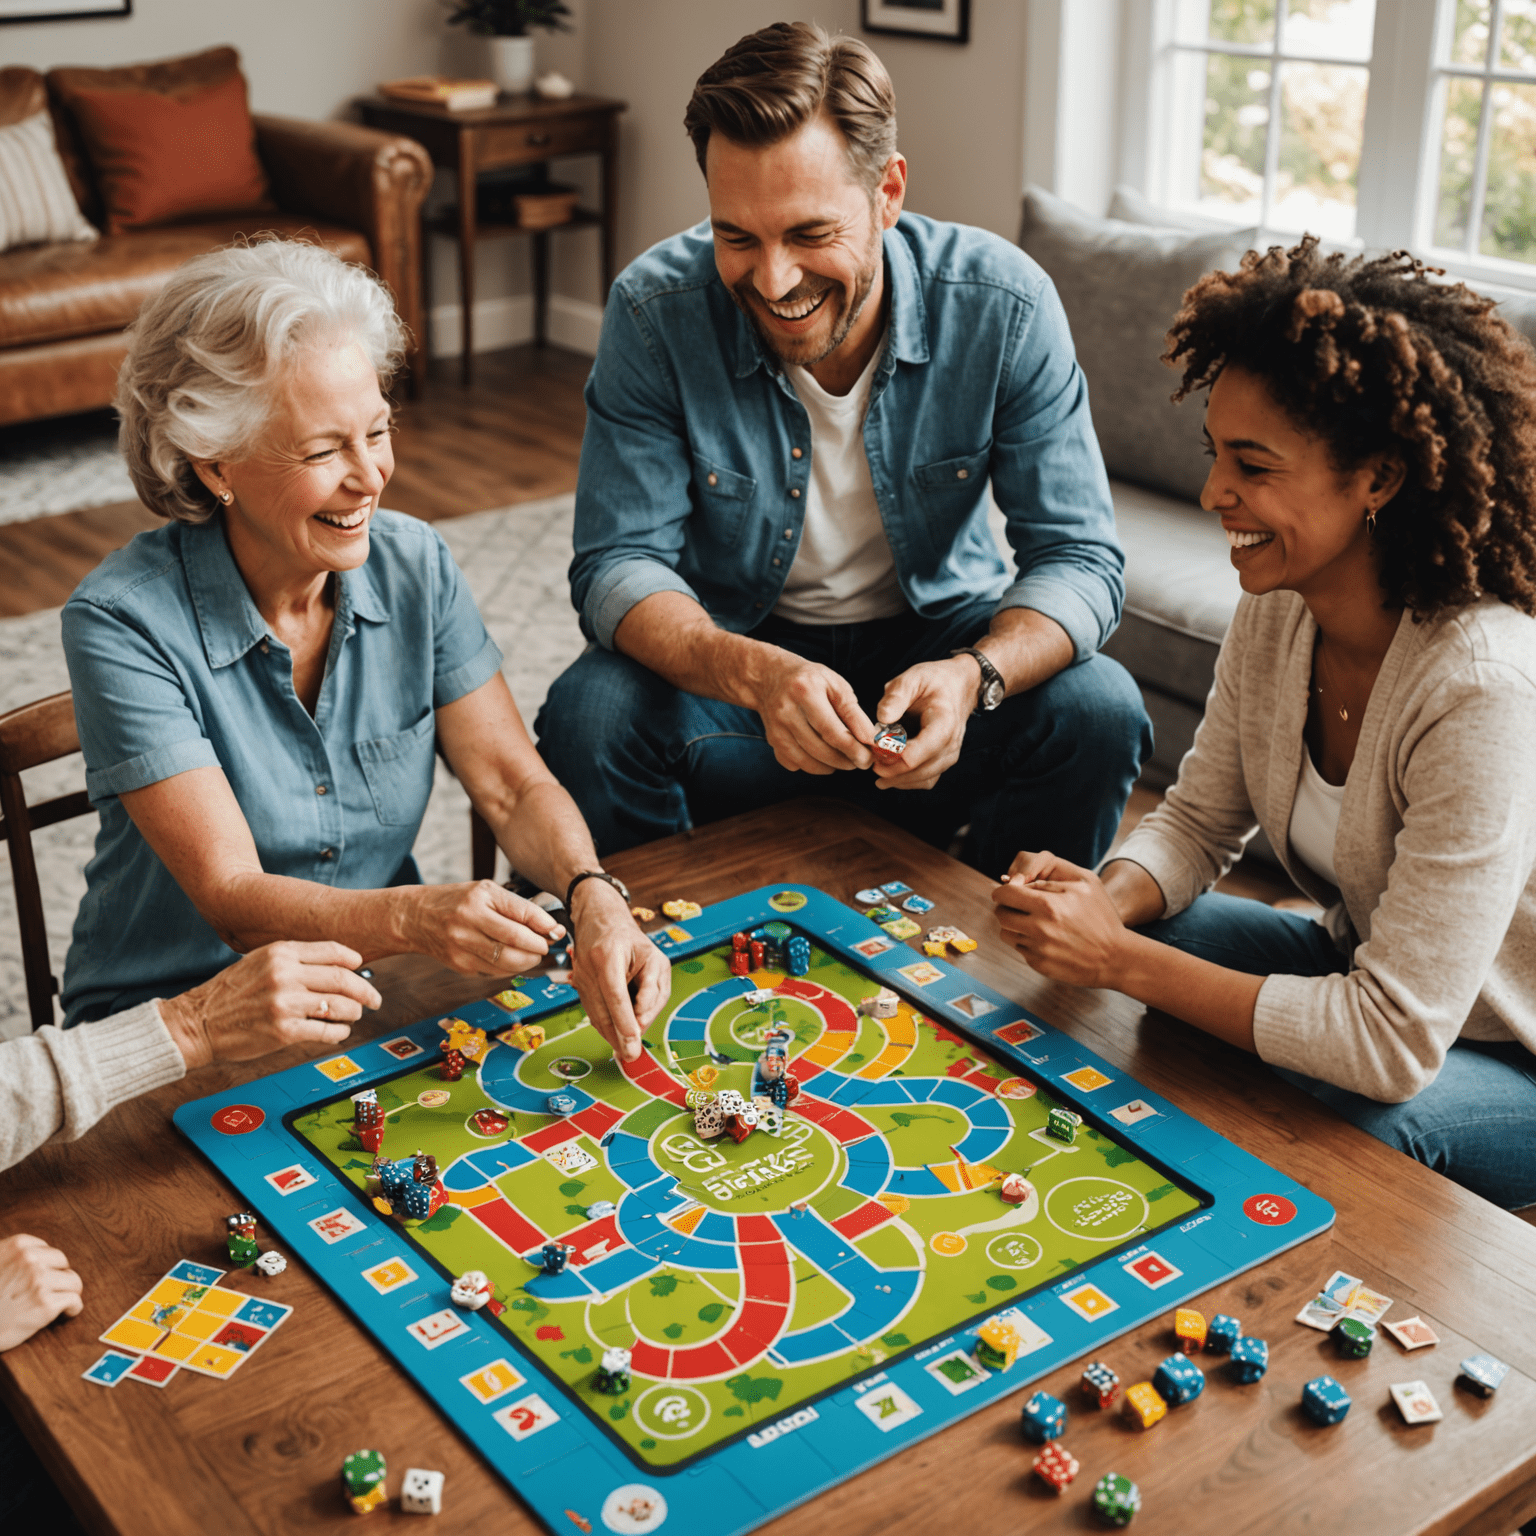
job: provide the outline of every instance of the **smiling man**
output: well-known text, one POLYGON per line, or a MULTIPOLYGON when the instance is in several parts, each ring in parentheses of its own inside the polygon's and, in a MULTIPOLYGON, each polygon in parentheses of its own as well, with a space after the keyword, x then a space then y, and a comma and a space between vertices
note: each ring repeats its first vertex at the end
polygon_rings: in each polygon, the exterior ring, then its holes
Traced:
POLYGON ((803 793, 828 793, 871 808, 942 847, 965 825, 964 858, 992 874, 1039 840, 1092 864, 1106 849, 1151 739, 1139 696, 1126 672, 1095 652, 1118 622, 1124 584, 1108 489, 1064 315, 1048 278, 1014 246, 985 232, 903 213, 908 166, 896 147, 895 99, 886 69, 863 43, 790 22, 745 37, 700 77, 684 118, 708 187, 710 220, 647 251, 614 284, 591 379, 577 500, 572 592, 591 646, 555 683, 539 723, 543 756, 580 804, 604 853, 803 793), (1005 516, 1016 567, 1012 580, 987 525, 988 486, 1005 516), (904 722, 911 740, 899 757, 873 754, 877 724, 904 722))

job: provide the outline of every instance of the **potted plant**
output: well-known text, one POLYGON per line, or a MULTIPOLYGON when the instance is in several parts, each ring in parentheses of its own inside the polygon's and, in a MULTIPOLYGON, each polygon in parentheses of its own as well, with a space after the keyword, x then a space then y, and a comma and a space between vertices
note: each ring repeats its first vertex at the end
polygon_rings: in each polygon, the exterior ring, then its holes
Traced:
POLYGON ((530 90, 534 69, 532 29, 566 30, 570 10, 564 0, 443 0, 450 10, 448 23, 465 25, 472 33, 486 38, 490 75, 502 91, 514 94, 530 90))

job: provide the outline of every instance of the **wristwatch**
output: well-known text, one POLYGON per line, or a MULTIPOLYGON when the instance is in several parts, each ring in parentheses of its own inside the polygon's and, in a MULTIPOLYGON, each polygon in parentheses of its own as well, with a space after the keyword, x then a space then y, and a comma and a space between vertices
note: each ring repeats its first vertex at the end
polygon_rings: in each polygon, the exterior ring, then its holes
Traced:
POLYGON ((593 879, 601 880, 614 888, 624 899, 627 905, 630 901, 630 894, 626 886, 617 878, 602 870, 587 870, 577 874, 568 885, 565 896, 564 907, 568 917, 572 917, 572 902, 576 889, 584 880, 593 879))
POLYGON ((977 661, 981 674, 975 713, 994 711, 1003 701, 1006 695, 1006 685, 1002 675, 986 655, 975 647, 963 647, 951 651, 950 656, 969 655, 977 661))

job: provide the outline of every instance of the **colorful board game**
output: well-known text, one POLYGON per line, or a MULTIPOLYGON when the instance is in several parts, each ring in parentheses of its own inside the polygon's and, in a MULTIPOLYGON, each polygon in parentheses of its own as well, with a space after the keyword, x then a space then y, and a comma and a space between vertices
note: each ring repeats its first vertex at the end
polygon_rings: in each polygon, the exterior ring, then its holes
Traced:
POLYGON ((1331 1207, 942 959, 922 959, 859 913, 808 887, 752 891, 656 935, 673 960, 673 992, 635 1064, 618 1065, 566 984, 536 980, 455 1013, 461 1033, 486 1030, 488 1045, 456 1082, 441 1076, 442 1019, 183 1107, 175 1119, 290 1250, 311 1265, 550 1528, 648 1532, 666 1526, 706 1536, 744 1531, 1333 1223, 1331 1207), (423 1220, 402 1226, 377 1205, 351 1095, 369 1088, 378 1100, 385 1158, 434 1157, 447 1200, 423 1220), (788 1109, 742 1139, 698 1135, 688 1091, 760 1090, 770 1041, 799 1087, 788 1109), (768 928, 800 963, 733 974, 731 935, 768 928), (977 1332, 997 1316, 1012 1325, 1019 1358, 1008 1371, 988 1369, 977 1332), (493 1303, 476 1312, 450 1305, 453 1278, 470 1269, 490 1277, 493 1303), (625 1390, 600 1391, 603 1352, 630 1352, 625 1390), (540 1250, 556 1241, 570 1256, 560 1273, 544 1273, 540 1250), (1060 1138, 1063 1110, 1081 1118, 1071 1141, 1060 1138))

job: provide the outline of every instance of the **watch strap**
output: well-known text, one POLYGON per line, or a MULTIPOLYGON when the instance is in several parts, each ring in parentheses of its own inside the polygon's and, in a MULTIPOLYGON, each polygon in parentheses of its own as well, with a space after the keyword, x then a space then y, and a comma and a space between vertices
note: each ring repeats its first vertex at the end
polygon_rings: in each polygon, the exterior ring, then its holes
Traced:
POLYGON ((600 880, 612 886, 624 899, 627 905, 630 901, 630 894, 626 886, 616 877, 602 870, 586 870, 578 873, 568 885, 565 895, 564 906, 567 914, 574 923, 572 903, 577 887, 585 880, 594 879, 600 880))
POLYGON ((975 647, 961 647, 950 651, 951 657, 962 655, 972 656, 977 662, 981 673, 978 689, 976 712, 980 712, 983 708, 982 701, 989 687, 996 685, 1006 690, 1006 684, 1000 672, 983 651, 975 647))

